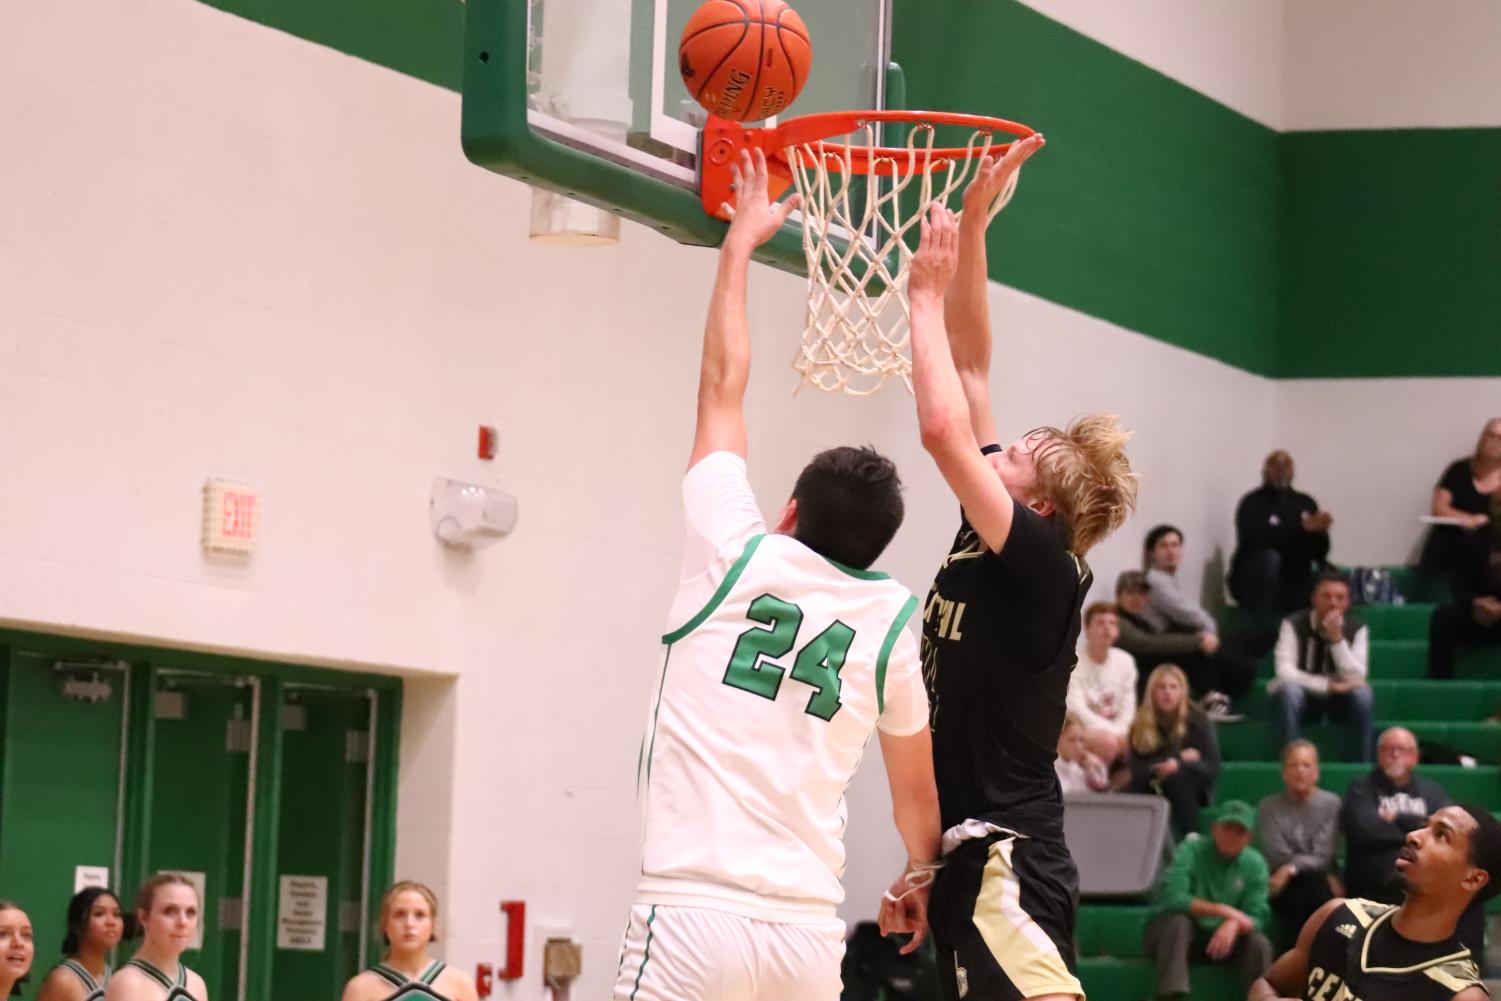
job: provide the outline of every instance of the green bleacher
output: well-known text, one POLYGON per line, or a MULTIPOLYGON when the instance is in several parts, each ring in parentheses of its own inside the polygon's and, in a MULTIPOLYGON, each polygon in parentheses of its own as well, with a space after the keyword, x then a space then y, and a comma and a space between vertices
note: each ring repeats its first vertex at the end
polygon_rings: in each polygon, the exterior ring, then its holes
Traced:
MULTIPOLYGON (((1435 605, 1411 599, 1435 599, 1406 568, 1391 568, 1408 604, 1397 606, 1361 606, 1355 611, 1370 627, 1370 672, 1375 703, 1376 732, 1397 724, 1414 731, 1421 744, 1475 757, 1478 766, 1421 764, 1422 773, 1440 783, 1454 798, 1501 812, 1501 724, 1486 721, 1501 711, 1501 650, 1467 652, 1460 657, 1456 681, 1428 681, 1426 664, 1428 624, 1435 605)), ((1080 973, 1090 997, 1112 1001, 1135 1001, 1154 997, 1155 976, 1152 964, 1143 954, 1142 935, 1149 907, 1145 904, 1087 903, 1081 907, 1077 931, 1080 973)), ((1269 719, 1270 708, 1264 682, 1273 676, 1270 656, 1263 663, 1256 693, 1245 705, 1248 721, 1218 728, 1223 763, 1216 791, 1216 801, 1237 798, 1252 802, 1281 789, 1279 750, 1269 719)), ((1326 724, 1309 727, 1305 735, 1319 746, 1323 763, 1321 785, 1342 795, 1351 780, 1373 766, 1347 761, 1348 735, 1343 727, 1326 724)), ((1222 969, 1205 965, 1194 967, 1192 998, 1206 1001, 1241 997, 1232 978, 1222 969)), ((1227 631, 1243 618, 1232 608, 1225 617, 1227 631)), ((1501 900, 1488 910, 1501 910, 1501 900)))

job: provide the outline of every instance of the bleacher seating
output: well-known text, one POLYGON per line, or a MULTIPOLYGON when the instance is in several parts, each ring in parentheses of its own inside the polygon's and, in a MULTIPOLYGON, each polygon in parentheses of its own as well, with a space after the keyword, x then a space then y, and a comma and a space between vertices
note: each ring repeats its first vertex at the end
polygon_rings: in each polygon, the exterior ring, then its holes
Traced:
MULTIPOLYGON (((1413 599, 1441 597, 1421 590, 1417 580, 1407 568, 1390 568, 1409 604, 1398 606, 1361 606, 1356 611, 1371 628, 1371 671, 1378 731, 1397 724, 1414 731, 1421 743, 1475 757, 1478 767, 1424 764, 1421 772, 1442 784, 1457 800, 1477 803, 1501 814, 1501 724, 1486 721, 1501 710, 1501 650, 1462 653, 1456 681, 1428 681, 1426 667, 1428 625, 1434 606, 1413 599)), ((1094 903, 1081 906, 1078 928, 1080 974, 1091 997, 1127 1001, 1154 997, 1154 971, 1141 946, 1148 908, 1145 904, 1094 903)), ((1268 717, 1268 700, 1261 683, 1247 703, 1248 722, 1218 728, 1223 764, 1215 799, 1240 798, 1252 803, 1281 788, 1278 748, 1268 717)), ((1345 761, 1346 730, 1340 726, 1314 725, 1306 733, 1322 750, 1322 786, 1342 795, 1351 779, 1372 766, 1345 761)), ((1223 970, 1203 965, 1194 969, 1192 998, 1209 1000, 1240 997, 1233 980, 1223 970)), ((1263 683, 1273 675, 1270 656, 1260 665, 1263 683)), ((1241 616, 1232 608, 1225 615, 1228 630, 1241 616)), ((1501 911, 1501 897, 1488 910, 1501 911)))

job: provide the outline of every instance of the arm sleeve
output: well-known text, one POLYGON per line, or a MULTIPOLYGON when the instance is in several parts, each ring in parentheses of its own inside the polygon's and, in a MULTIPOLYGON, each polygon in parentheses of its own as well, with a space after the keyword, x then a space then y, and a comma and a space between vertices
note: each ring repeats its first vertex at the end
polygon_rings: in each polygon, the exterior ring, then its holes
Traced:
POLYGON ((1214 722, 1196 713, 1198 717, 1198 726, 1191 728, 1188 740, 1190 746, 1195 746, 1199 751, 1201 756, 1199 760, 1194 762, 1181 763, 1183 767, 1190 768, 1200 773, 1211 784, 1216 781, 1221 762, 1214 722))
POLYGON ((1290 860, 1299 872, 1332 872, 1334 868, 1334 858, 1338 833, 1338 822, 1336 814, 1330 813, 1327 822, 1317 827, 1313 834, 1313 842, 1310 851, 1293 855, 1290 860))
POLYGON ((1343 803, 1341 813, 1341 826, 1352 853, 1381 849, 1400 848, 1405 841, 1406 831, 1396 824, 1385 821, 1379 815, 1375 791, 1368 780, 1357 780, 1351 784, 1343 803))
POLYGON ((1197 635, 1190 633, 1154 633, 1132 624, 1127 624, 1123 621, 1120 644, 1134 655, 1150 658, 1165 656, 1180 656, 1197 652, 1200 648, 1197 635))
POLYGON ((1237 541, 1240 548, 1244 550, 1252 550, 1277 547, 1281 538, 1279 527, 1271 524, 1271 513, 1260 501, 1260 495, 1254 492, 1244 496, 1237 507, 1235 517, 1237 541))
POLYGON ((1299 646, 1295 629, 1291 621, 1284 619, 1281 624, 1274 654, 1276 679, 1282 684, 1294 684, 1314 693, 1326 693, 1328 688, 1328 677, 1316 675, 1301 670, 1299 662, 1299 646))
POLYGON ((1157 905, 1163 910, 1171 912, 1188 912, 1193 900, 1191 889, 1191 874, 1197 850, 1197 836, 1190 835, 1177 849, 1168 868, 1163 876, 1157 905))
POLYGON ((1342 641, 1331 648, 1331 655, 1342 677, 1347 679, 1354 678, 1366 678, 1368 674, 1369 629, 1363 625, 1356 633, 1353 641, 1342 641))
POLYGON ((1066 697, 1066 708, 1088 729, 1106 729, 1115 730, 1116 723, 1095 712, 1089 707, 1086 696, 1076 670, 1070 681, 1066 697))
POLYGON ((878 721, 878 727, 882 732, 895 736, 908 736, 918 732, 928 724, 928 702, 921 672, 921 663, 918 645, 910 629, 903 628, 889 658, 884 683, 884 709, 878 721))
POLYGON ((706 572, 720 559, 735 559, 750 538, 767 530, 748 480, 745 459, 731 452, 719 451, 710 453, 693 466, 683 478, 682 492, 688 532, 682 575, 685 580, 706 572))
POLYGON ((1274 797, 1268 796, 1258 806, 1257 829, 1257 840, 1268 865, 1273 868, 1278 868, 1289 862, 1297 865, 1293 850, 1287 839, 1282 827, 1275 819, 1274 797))
POLYGON ((1271 915, 1269 902, 1268 873, 1266 862, 1258 855, 1251 855, 1247 862, 1243 888, 1236 906, 1251 918, 1257 931, 1264 931, 1269 923, 1271 915))
POLYGON ((1185 628, 1213 633, 1217 632, 1217 623, 1204 609, 1190 600, 1182 591, 1175 580, 1166 573, 1154 571, 1148 575, 1151 582, 1151 603, 1170 621, 1185 628))
POLYGON ((1134 658, 1128 653, 1121 650, 1123 667, 1121 679, 1120 693, 1118 699, 1120 707, 1115 727, 1123 735, 1128 733, 1131 722, 1135 717, 1137 709, 1137 698, 1136 691, 1139 674, 1134 658))

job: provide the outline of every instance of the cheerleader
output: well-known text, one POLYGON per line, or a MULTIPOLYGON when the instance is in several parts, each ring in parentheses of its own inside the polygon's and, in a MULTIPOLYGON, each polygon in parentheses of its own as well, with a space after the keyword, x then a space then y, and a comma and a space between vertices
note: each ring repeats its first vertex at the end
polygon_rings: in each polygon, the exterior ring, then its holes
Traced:
POLYGON ((142 944, 131 959, 111 975, 103 1001, 210 1001, 203 978, 181 963, 181 954, 192 945, 200 920, 201 906, 195 885, 183 875, 172 873, 162 873, 148 879, 139 890, 135 901, 137 918, 143 934, 142 944))
POLYGON ((110 890, 91 886, 77 893, 68 904, 66 924, 67 930, 62 949, 64 960, 52 969, 41 985, 35 1001, 102 1001, 110 974, 109 957, 124 935, 124 916, 120 901, 110 890))
POLYGON ((380 926, 388 947, 380 962, 351 979, 343 990, 342 1001, 391 1001, 399 996, 402 1001, 479 1001, 472 977, 431 957, 428 950, 431 943, 436 940, 437 900, 430 888, 414 881, 401 881, 392 886, 383 897, 380 909, 380 926))

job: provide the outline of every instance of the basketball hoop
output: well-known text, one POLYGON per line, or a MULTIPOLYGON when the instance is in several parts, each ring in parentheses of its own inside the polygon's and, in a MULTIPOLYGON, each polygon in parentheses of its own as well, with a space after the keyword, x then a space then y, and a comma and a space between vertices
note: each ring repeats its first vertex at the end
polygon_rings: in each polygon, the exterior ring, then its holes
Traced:
MULTIPOLYGON (((896 375, 912 390, 906 279, 916 241, 908 236, 934 202, 946 204, 955 193, 960 193, 986 154, 1003 154, 1011 145, 995 143, 996 132, 1024 139, 1035 131, 1018 123, 983 116, 919 111, 867 111, 800 116, 772 129, 750 129, 712 117, 703 133, 701 197, 707 212, 724 219, 723 204, 731 201, 731 168, 744 148, 759 147, 766 156, 773 200, 793 185, 802 197, 803 241, 808 271, 809 304, 801 348, 793 364, 803 381, 825 391, 868 396, 896 375), (877 126, 894 122, 906 128, 905 146, 878 146, 877 126), (938 126, 968 130, 963 146, 937 146, 938 126), (870 179, 863 184, 853 183, 858 174, 870 179)), ((1014 173, 988 209, 987 224, 1008 203, 1019 177, 1014 173)))

